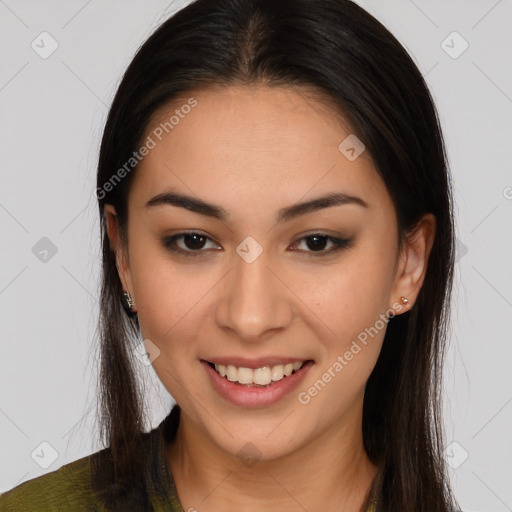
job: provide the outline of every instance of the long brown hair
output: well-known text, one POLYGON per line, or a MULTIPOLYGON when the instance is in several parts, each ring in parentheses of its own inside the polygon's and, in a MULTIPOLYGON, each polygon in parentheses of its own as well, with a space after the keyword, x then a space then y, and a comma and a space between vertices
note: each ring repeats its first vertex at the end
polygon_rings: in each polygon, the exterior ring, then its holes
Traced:
POLYGON ((93 465, 93 476, 102 499, 112 509, 129 499, 138 500, 140 510, 150 510, 143 468, 147 462, 141 439, 144 421, 144 409, 132 363, 133 346, 138 334, 137 318, 128 318, 120 305, 122 290, 103 215, 105 203, 115 205, 123 239, 127 243, 127 198, 137 166, 124 173, 118 173, 141 145, 142 137, 156 111, 169 105, 174 98, 194 89, 216 85, 252 84, 305 86, 318 92, 349 121, 352 130, 364 143, 386 185, 395 206, 401 241, 427 211, 435 214, 437 229, 423 286, 413 309, 389 321, 381 353, 367 384, 363 412, 363 440, 369 458, 381 468, 371 491, 378 499, 378 512, 447 512, 455 509, 443 456, 443 432, 441 414, 442 367, 445 353, 454 260, 454 229, 451 188, 443 137, 434 103, 419 69, 399 42, 380 22, 350 0, 195 0, 163 23, 139 49, 122 78, 110 110, 102 138, 97 177, 97 190, 103 253, 99 332, 101 346, 100 401, 99 423, 108 455, 93 465))

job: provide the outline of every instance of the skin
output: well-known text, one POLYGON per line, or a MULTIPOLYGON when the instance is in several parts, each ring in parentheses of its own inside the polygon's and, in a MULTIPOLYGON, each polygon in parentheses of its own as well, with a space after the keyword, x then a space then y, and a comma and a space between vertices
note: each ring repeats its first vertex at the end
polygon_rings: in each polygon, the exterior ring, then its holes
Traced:
MULTIPOLYGON (((161 352, 152 364, 160 380, 183 410, 176 440, 167 447, 167 458, 184 510, 221 511, 296 511, 300 510, 359 511, 378 468, 370 462, 363 448, 362 413, 365 386, 380 353, 386 327, 380 329, 351 361, 307 404, 300 403, 296 395, 312 386, 350 347, 357 336, 394 305, 398 315, 412 306, 421 288, 435 232, 435 218, 426 214, 406 244, 399 250, 396 214, 390 197, 367 152, 350 162, 337 147, 352 131, 335 110, 299 89, 290 87, 234 86, 190 92, 161 115, 163 120, 193 95, 199 104, 141 161, 129 195, 128 247, 122 246, 114 207, 105 206, 108 231, 123 286, 133 297, 143 338, 151 340, 161 352), (315 360, 300 387, 274 405, 261 408, 245 408, 226 401, 213 388, 199 359, 233 355, 251 358, 273 355, 315 360), (361 197, 369 207, 347 204, 322 209, 279 224, 275 216, 281 208, 335 191, 361 197), (221 221, 171 205, 144 207, 150 198, 169 189, 219 205, 230 213, 227 220, 221 221), (163 237, 192 229, 211 238, 196 258, 177 254, 162 245, 163 237), (354 240, 351 245, 329 254, 332 244, 327 241, 321 257, 306 237, 318 232, 354 240), (249 265, 235 250, 249 235, 259 242, 263 252, 249 265), (256 461, 250 467, 237 456, 249 442, 257 449, 256 461), (410 304, 397 306, 402 295, 408 298, 410 304)), ((195 250, 182 239, 176 243, 184 250, 195 250)))

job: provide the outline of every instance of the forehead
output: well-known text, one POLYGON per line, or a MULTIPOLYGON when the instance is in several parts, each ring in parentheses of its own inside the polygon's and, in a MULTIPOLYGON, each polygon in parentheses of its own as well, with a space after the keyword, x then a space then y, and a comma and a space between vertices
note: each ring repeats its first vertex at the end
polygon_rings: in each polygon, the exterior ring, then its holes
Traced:
POLYGON ((338 147, 351 133, 350 127, 336 108, 327 101, 321 101, 306 89, 295 87, 230 86, 192 91, 173 100, 172 104, 160 109, 153 117, 143 138, 151 137, 156 144, 140 163, 132 186, 141 200, 163 191, 168 186, 206 198, 223 197, 253 199, 257 196, 271 207, 271 199, 279 197, 285 202, 294 202, 309 193, 316 194, 335 190, 367 196, 373 195, 377 201, 386 191, 368 153, 364 151, 356 160, 350 161, 338 147))

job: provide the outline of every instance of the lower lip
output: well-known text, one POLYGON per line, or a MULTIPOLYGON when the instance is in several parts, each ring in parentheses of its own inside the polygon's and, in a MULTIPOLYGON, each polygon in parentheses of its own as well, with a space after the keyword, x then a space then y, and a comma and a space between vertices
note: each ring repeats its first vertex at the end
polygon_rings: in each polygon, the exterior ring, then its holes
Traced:
POLYGON ((299 386, 306 374, 313 365, 313 361, 308 361, 297 371, 279 381, 273 382, 265 387, 250 387, 234 382, 229 381, 227 378, 223 377, 205 361, 201 361, 210 379, 215 390, 224 398, 235 405, 246 407, 264 407, 275 403, 291 393, 295 389, 299 386))

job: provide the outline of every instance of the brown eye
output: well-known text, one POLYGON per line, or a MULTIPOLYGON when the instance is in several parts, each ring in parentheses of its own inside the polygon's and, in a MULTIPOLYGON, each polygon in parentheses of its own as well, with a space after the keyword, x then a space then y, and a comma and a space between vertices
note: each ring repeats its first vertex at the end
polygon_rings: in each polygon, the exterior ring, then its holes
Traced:
POLYGON ((310 253, 309 256, 321 256, 332 253, 342 248, 350 246, 353 240, 347 239, 343 239, 320 233, 315 233, 299 239, 299 242, 306 241, 305 243, 306 249, 293 249, 301 252, 310 253))
POLYGON ((203 250, 209 241, 215 246, 206 248, 209 249, 219 247, 216 246, 211 238, 201 233, 191 232, 184 232, 165 238, 162 242, 165 248, 177 253, 189 256, 197 256, 207 251, 203 250))
MULTIPOLYGON (((176 253, 188 256, 198 256, 210 249, 217 249, 220 247, 215 244, 211 238, 201 233, 193 232, 184 232, 165 238, 162 242, 165 248, 176 253), (206 247, 209 242, 214 246, 206 247)), ((299 239, 299 245, 305 242, 306 249, 292 249, 308 256, 322 256, 334 253, 334 252, 351 245, 352 240, 348 239, 343 239, 320 233, 315 233, 299 239)))

